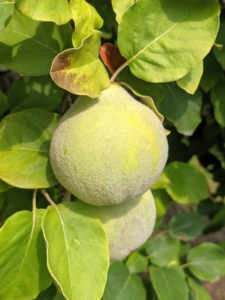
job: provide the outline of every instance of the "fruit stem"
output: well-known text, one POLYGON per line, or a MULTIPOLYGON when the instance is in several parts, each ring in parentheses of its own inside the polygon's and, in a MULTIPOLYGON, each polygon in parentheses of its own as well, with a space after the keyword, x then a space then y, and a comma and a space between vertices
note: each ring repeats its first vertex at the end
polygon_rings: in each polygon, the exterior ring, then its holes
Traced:
POLYGON ((113 75, 110 80, 111 83, 114 82, 114 81, 118 75, 129 63, 129 61, 127 61, 119 67, 113 75))
POLYGON ((43 187, 41 190, 41 192, 46 199, 52 206, 56 206, 56 205, 52 199, 51 199, 49 195, 43 187))
POLYGON ((36 203, 37 189, 35 189, 33 193, 32 202, 32 211, 35 211, 36 209, 36 203))

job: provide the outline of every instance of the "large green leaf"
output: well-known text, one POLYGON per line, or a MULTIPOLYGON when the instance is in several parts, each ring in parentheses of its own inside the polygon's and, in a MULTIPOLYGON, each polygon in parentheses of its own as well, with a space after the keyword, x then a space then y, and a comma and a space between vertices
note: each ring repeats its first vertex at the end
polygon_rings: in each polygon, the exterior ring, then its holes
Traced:
POLYGON ((191 249, 187 257, 188 268, 198 279, 207 281, 214 282, 218 280, 225 275, 225 252, 222 248, 215 244, 211 243, 204 243, 191 249))
POLYGON ((133 273, 137 273, 144 272, 146 269, 148 265, 148 262, 146 257, 141 254, 137 251, 133 251, 135 252, 131 253, 126 262, 127 267, 128 267, 130 272, 133 273))
POLYGON ((10 22, 7 27, 1 31, 0 38, 0 63, 12 70, 27 75, 41 75, 49 73, 51 65, 53 59, 58 53, 71 46, 71 38, 72 30, 69 24, 58 26, 50 22, 41 23, 30 19, 24 16, 17 11, 15 11, 10 22))
POLYGON ((209 193, 208 192, 208 186, 207 181, 203 174, 199 170, 193 166, 186 163, 180 162, 173 162, 166 166, 164 171, 171 182, 172 183, 165 188, 167 192, 173 200, 179 203, 184 204, 196 203, 207 198, 209 193))
POLYGON ((106 287, 105 286, 105 291, 103 296, 103 300, 145 300, 146 298, 146 293, 145 288, 139 276, 135 274, 129 273, 128 267, 121 262, 116 262, 111 264, 109 269, 106 287))
POLYGON ((216 58, 218 62, 219 62, 223 69, 225 69, 225 22, 223 22, 220 24, 220 28, 216 39, 216 43, 220 45, 220 47, 214 47, 213 50, 216 58), (221 46, 222 44, 222 48, 221 46))
POLYGON ((1 167, 0 172, 0 178, 11 185, 22 188, 34 188, 49 187, 55 185, 57 181, 54 175, 50 164, 49 153, 50 141, 59 119, 57 115, 40 109, 29 109, 27 110, 8 115, 2 121, 0 127, 0 163, 1 167))
POLYGON ((26 211, 18 212, 8 219, 0 230, 0 280, 1 284, 0 295, 0 299, 22 300, 33 299, 43 290, 47 288, 51 284, 52 280, 47 268, 45 242, 41 230, 41 221, 44 210, 34 210, 33 213, 26 211))
POLYGON ((48 266, 53 277, 60 286, 65 297, 70 300, 84 299, 89 300, 99 300, 103 293, 106 281, 109 259, 107 239, 105 233, 99 220, 92 215, 90 211, 81 204, 70 202, 66 202, 56 206, 49 207, 43 218, 42 225, 47 246, 48 266))
POLYGON ((207 291, 204 287, 205 286, 201 283, 202 282, 196 279, 197 278, 188 277, 188 283, 191 289, 194 293, 195 297, 196 300, 212 300, 212 299, 207 291))
POLYGON ((16 8, 24 15, 34 20, 41 21, 45 21, 54 22, 59 25, 61 25, 67 23, 71 18, 71 12, 67 0, 59 0, 55 1, 49 0, 16 0, 16 8))
POLYGON ((9 102, 7 97, 0 89, 0 116, 4 114, 9 108, 9 102))
POLYGON ((75 20, 75 32, 73 33, 72 40, 74 47, 77 48, 81 47, 82 45, 83 40, 91 35, 93 30, 96 30, 102 27, 103 23, 102 19, 99 15, 94 7, 90 4, 84 0, 72 0, 70 4, 73 19, 75 20))
POLYGON ((14 10, 14 5, 15 1, 13 0, 0 0, 0 30, 1 30, 6 27, 10 20, 14 10))
POLYGON ((187 93, 194 94, 196 91, 199 85, 203 72, 203 61, 202 61, 194 67, 190 72, 183 77, 177 80, 177 83, 180 88, 184 89, 187 93))
POLYGON ((213 102, 214 110, 214 114, 215 118, 220 125, 221 127, 225 127, 225 101, 224 97, 225 93, 225 80, 221 79, 211 91, 211 95, 210 93, 212 104, 213 102))
POLYGON ((20 111, 24 109, 31 108, 41 108, 49 111, 53 111, 62 101, 63 96, 65 91, 58 87, 52 80, 48 74, 44 76, 32 77, 28 77, 24 76, 19 78, 12 86, 9 92, 8 98, 10 104, 11 112, 20 111))
POLYGON ((125 65, 129 65, 132 73, 139 78, 151 82, 163 82, 176 80, 184 76, 202 60, 210 50, 216 37, 218 31, 219 21, 218 16, 220 12, 220 8, 217 0, 191 0, 187 1, 173 0, 169 1, 165 0, 157 1, 159 0, 137 0, 134 5, 127 10, 122 17, 118 33, 118 43, 122 55, 128 60, 125 65))
POLYGON ((176 266, 166 267, 160 267, 150 266, 149 271, 150 269, 150 276, 155 291, 159 299, 160 300, 188 300, 188 288, 185 280, 185 276, 183 272, 180 268, 176 266))
POLYGON ((177 238, 181 240, 187 241, 192 239, 199 235, 200 235, 203 230, 205 225, 205 221, 202 217, 202 216, 196 213, 192 212, 186 212, 172 217, 168 224, 169 234, 173 237, 177 238))
POLYGON ((110 83, 107 72, 105 68, 99 58, 100 39, 101 33, 95 30, 89 38, 85 39, 84 43, 82 47, 78 49, 69 49, 61 53, 54 59, 50 73, 52 78, 56 84, 72 93, 82 95, 87 95, 94 98, 100 95, 100 92, 108 87, 110 83))
POLYGON ((198 90, 192 95, 187 93, 176 85, 176 83, 167 83, 163 85, 165 92, 165 97, 161 102, 159 106, 159 111, 168 119, 173 122, 175 127, 177 128, 178 132, 184 134, 188 136, 192 135, 198 125, 201 121, 200 110, 201 112, 202 96, 200 90, 198 90))
POLYGON ((135 0, 122 0, 124 1, 118 0, 112 0, 112 5, 113 9, 116 14, 116 19, 119 24, 120 22, 122 17, 125 12, 131 5, 135 3, 135 0))
POLYGON ((180 244, 178 240, 168 236, 163 236, 161 237, 151 238, 148 244, 147 243, 146 251, 148 255, 149 261, 159 266, 165 266, 174 261, 177 259, 180 246, 180 244))

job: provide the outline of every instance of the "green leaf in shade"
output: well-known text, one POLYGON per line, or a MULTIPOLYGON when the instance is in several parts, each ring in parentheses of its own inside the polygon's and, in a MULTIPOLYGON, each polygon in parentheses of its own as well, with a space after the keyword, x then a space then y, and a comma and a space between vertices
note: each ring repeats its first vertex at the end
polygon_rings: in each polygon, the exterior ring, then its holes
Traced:
POLYGON ((103 300, 146 300, 146 292, 145 288, 141 279, 137 274, 133 274, 129 272, 129 268, 121 262, 116 262, 111 264, 109 268, 107 281, 104 294, 103 296, 103 300))
POLYGON ((189 252, 191 248, 190 243, 185 242, 181 242, 180 245, 179 258, 181 259, 185 257, 186 257, 186 256, 189 252))
POLYGON ((60 286, 65 297, 70 300, 81 299, 99 300, 103 293, 106 281, 109 259, 107 239, 105 233, 99 220, 92 215, 90 211, 81 204, 72 202, 66 202, 56 206, 49 207, 43 218, 42 226, 47 246, 48 267, 53 277, 60 286))
POLYGON ((8 97, 10 105, 11 112, 20 111, 24 109, 31 108, 41 108, 49 111, 53 111, 62 101, 65 91, 60 88, 54 83, 49 75, 33 77, 28 77, 24 76, 19 78, 12 86, 9 92, 8 97))
POLYGON ((0 0, 0 30, 4 29, 6 27, 10 20, 14 10, 14 5, 15 1, 13 0, 0 0))
POLYGON ((141 102, 150 107, 157 115, 161 121, 163 121, 163 117, 159 112, 154 102, 156 102, 158 107, 159 104, 162 100, 164 96, 164 90, 161 84, 157 84, 149 83, 135 77, 130 71, 128 67, 127 67, 118 75, 118 80, 121 84, 126 86, 132 90, 134 94, 135 94, 141 98, 141 102))
POLYGON ((149 267, 150 273, 150 278, 152 282, 155 291, 159 299, 160 300, 188 300, 188 288, 183 271, 177 266, 165 267, 161 267, 151 266, 149 267))
POLYGON ((54 298, 55 293, 56 295, 56 288, 53 283, 49 288, 41 292, 35 300, 51 300, 49 299, 53 300, 54 298))
POLYGON ((10 187, 11 189, 11 186, 7 183, 2 180, 0 180, 0 193, 7 191, 10 187))
POLYGON ((169 185, 170 185, 170 180, 167 176, 165 172, 163 171, 160 176, 151 188, 151 190, 164 189, 169 185))
POLYGON ((55 83, 64 89, 74 94, 83 95, 87 95, 92 98, 98 97, 101 91, 107 88, 110 84, 107 72, 103 64, 100 60, 99 57, 100 39, 101 33, 97 31, 94 31, 91 36, 84 41, 82 48, 78 49, 69 49, 61 53, 54 59, 51 70, 51 76, 55 83))
POLYGON ((168 83, 164 84, 165 96, 161 103, 160 102, 159 110, 168 120, 172 121, 178 132, 184 134, 188 136, 192 135, 198 125, 201 121, 200 110, 201 112, 202 96, 200 90, 197 90, 194 95, 190 95, 176 85, 175 81, 174 83, 168 83))
POLYGON ((9 108, 9 102, 6 95, 0 90, 0 116, 2 116, 9 108))
POLYGON ((96 30, 102 27, 103 23, 102 19, 94 7, 90 4, 84 0, 72 0, 70 4, 73 20, 74 18, 75 24, 75 32, 73 33, 72 40, 74 47, 77 48, 81 47, 83 40, 91 35, 93 30, 96 30))
POLYGON ((0 63, 12 70, 25 75, 41 75, 49 73, 53 58, 59 53, 72 45, 71 40, 72 30, 69 24, 58 26, 50 22, 41 23, 28 18, 17 11, 15 11, 10 22, 7 27, 1 31, 0 38, 0 63))
POLYGON ((215 244, 206 242, 196 247, 192 248, 187 256, 187 262, 189 271, 195 276, 199 279, 205 281, 214 282, 218 280, 225 275, 225 251, 219 246, 215 244))
MULTIPOLYGON (((66 299, 61 293, 57 293, 54 297, 53 300, 65 300, 66 299)), ((40 300, 42 300, 41 298, 40 300)), ((47 298, 46 300, 48 300, 47 298)))
POLYGON ((187 93, 192 94, 194 94, 196 91, 199 85, 203 72, 203 61, 202 61, 194 67, 190 72, 183 77, 177 80, 177 83, 180 88, 184 89, 187 93))
POLYGON ((188 283, 191 289, 194 293, 195 297, 196 300, 212 300, 212 299, 202 283, 198 279, 190 277, 188 277, 188 283))
POLYGON ((204 66, 203 76, 202 77, 200 83, 200 87, 206 92, 210 91, 216 84, 220 79, 222 75, 223 71, 223 70, 219 64, 216 60, 214 55, 212 51, 210 51, 210 52, 205 58, 203 62, 204 66))
POLYGON ((152 190, 152 191, 156 206, 157 217, 165 215, 168 209, 170 198, 166 192, 162 189, 157 189, 159 190, 152 190))
POLYGON ((148 262, 146 257, 141 254, 137 251, 133 251, 135 252, 131 253, 126 262, 126 264, 128 268, 131 273, 139 273, 145 271, 148 265, 148 262))
POLYGON ((45 243, 41 229, 41 221, 44 210, 35 210, 32 212, 24 211, 16 213, 8 219, 0 230, 0 280, 1 284, 0 295, 0 299, 34 299, 43 290, 50 286, 52 280, 47 268, 45 243))
POLYGON ((216 39, 216 43, 220 45, 222 45, 222 47, 218 48, 219 47, 214 47, 213 50, 215 56, 218 62, 219 62, 223 69, 225 69, 225 22, 223 22, 220 24, 220 28, 216 39))
POLYGON ((221 208, 214 214, 214 215, 211 220, 211 224, 215 225, 220 224, 225 225, 225 206, 221 208))
POLYGON ((127 11, 130 6, 135 3, 135 0, 122 0, 124 1, 118 0, 112 0, 112 6, 114 11, 116 15, 116 19, 117 23, 120 23, 122 17, 125 12, 126 11, 127 11))
POLYGON ((175 161, 167 165, 164 171, 169 179, 170 179, 171 183, 166 189, 167 192, 173 200, 181 204, 197 203, 207 198, 209 194, 207 181, 202 173, 198 169, 193 166, 186 163, 180 162, 175 161))
POLYGON ((5 202, 5 194, 6 193, 0 192, 0 211, 1 211, 3 206, 5 202))
POLYGON ((71 13, 68 2, 67 0, 59 0, 55 1, 49 0, 16 0, 16 7, 18 11, 19 11, 24 15, 34 20, 41 21, 46 21, 53 22, 59 25, 65 24, 66 23, 72 18, 71 13))
POLYGON ((216 120, 220 125, 221 127, 225 127, 225 101, 224 97, 225 93, 225 82, 222 78, 211 91, 211 93, 210 95, 212 103, 214 107, 214 115, 216 120))
POLYGON ((165 266, 172 263, 177 259, 180 246, 180 244, 178 240, 168 236, 163 236, 161 237, 151 238, 148 243, 146 249, 146 253, 148 254, 148 258, 150 261, 152 263, 159 266, 165 266))
POLYGON ((186 212, 172 217, 168 224, 169 234, 173 237, 185 241, 191 240, 202 233, 203 230, 205 225, 205 221, 202 217, 202 216, 197 213, 193 212, 186 212))
POLYGON ((220 12, 220 8, 217 0, 192 0, 188 1, 188 6, 185 1, 175 0, 170 1, 164 0, 159 1, 157 0, 139 0, 124 13, 121 20, 118 33, 118 44, 122 55, 128 60, 124 65, 129 65, 132 73, 139 78, 151 82, 164 82, 177 80, 185 75, 203 59, 210 50, 217 35, 219 24, 218 16, 220 12))
POLYGON ((54 175, 50 164, 49 155, 50 140, 60 118, 55 114, 39 109, 34 108, 8 115, 2 121, 0 127, 0 166, 0 178, 11 185, 22 188, 36 188, 49 187, 55 185, 57 181, 54 175))
POLYGON ((2 212, 2 217, 3 221, 4 221, 14 214, 19 211, 26 210, 32 211, 32 200, 33 190, 23 189, 14 188, 10 188, 7 192, 3 193, 5 194, 5 201, 2 212))

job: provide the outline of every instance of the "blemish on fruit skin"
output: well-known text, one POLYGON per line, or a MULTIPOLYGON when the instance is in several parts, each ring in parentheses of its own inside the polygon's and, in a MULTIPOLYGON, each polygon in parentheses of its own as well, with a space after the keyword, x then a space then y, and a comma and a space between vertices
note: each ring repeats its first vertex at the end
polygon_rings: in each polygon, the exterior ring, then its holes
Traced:
POLYGON ((65 156, 67 153, 67 148, 64 148, 63 152, 65 156))

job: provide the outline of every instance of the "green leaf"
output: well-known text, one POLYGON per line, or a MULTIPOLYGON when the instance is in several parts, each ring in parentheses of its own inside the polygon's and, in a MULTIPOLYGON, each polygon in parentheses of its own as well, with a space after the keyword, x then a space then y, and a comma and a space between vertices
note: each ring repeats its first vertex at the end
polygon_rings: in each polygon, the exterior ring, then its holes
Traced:
POLYGON ((35 300, 48 300, 52 299, 50 300, 54 299, 54 295, 56 294, 56 289, 53 283, 49 288, 41 292, 35 300))
POLYGON ((133 93, 140 97, 141 97, 141 102, 148 106, 151 109, 155 112, 161 121, 163 121, 163 117, 158 111, 154 102, 156 101, 157 107, 164 97, 164 90, 161 84, 155 84, 149 83, 135 77, 130 71, 128 67, 127 67, 118 75, 118 80, 121 84, 126 86, 131 89, 133 93))
POLYGON ((15 11, 10 22, 7 27, 1 31, 0 38, 0 63, 12 70, 27 75, 41 75, 49 73, 52 61, 55 56, 66 48, 71 47, 71 40, 72 30, 69 24, 64 25, 59 27, 53 23, 48 22, 42 23, 30 19, 24 16, 17 11, 15 11))
POLYGON ((2 116, 9 108, 9 103, 7 98, 5 94, 0 90, 0 116, 2 116))
POLYGON ((146 257, 142 255, 137 251, 133 251, 135 252, 131 253, 126 262, 127 267, 128 267, 130 272, 133 273, 137 273, 144 272, 146 269, 148 265, 148 262, 146 257))
POLYGON ((190 240, 201 234, 204 228, 205 224, 205 220, 198 213, 190 212, 186 212, 172 217, 168 224, 169 233, 172 237, 177 238, 181 240, 186 241, 190 240))
POLYGON ((198 280, 196 278, 188 277, 188 283, 190 287, 194 293, 195 297, 196 300, 212 300, 212 299, 206 289, 205 289, 203 284, 198 280))
POLYGON ((220 8, 217 0, 189 0, 188 4, 184 1, 174 0, 170 1, 164 0, 159 1, 157 0, 139 0, 124 13, 119 27, 118 36, 118 44, 122 55, 128 60, 125 65, 129 65, 132 73, 139 78, 151 82, 163 82, 176 80, 184 76, 202 60, 210 50, 213 44, 217 34, 219 25, 218 16, 220 12, 220 8))
POLYGON ((216 39, 216 43, 220 45, 222 45, 222 47, 218 49, 218 47, 214 47, 213 50, 215 56, 218 62, 219 62, 223 69, 225 69, 225 22, 223 22, 220 24, 220 28, 216 39))
POLYGON ((50 140, 59 120, 58 115, 34 108, 6 116, 2 121, 0 127, 0 163, 1 167, 0 172, 0 178, 11 185, 22 188, 38 188, 49 187, 55 185, 57 181, 54 175, 50 164, 49 155, 50 140))
POLYGON ((73 33, 72 40, 74 47, 77 48, 81 47, 82 45, 83 40, 88 37, 91 36, 93 30, 96 30, 102 27, 103 23, 102 19, 94 7, 90 4, 84 0, 72 0, 70 4, 73 19, 75 20, 75 32, 73 33))
POLYGON ((170 198, 166 192, 164 191, 166 190, 152 190, 152 191, 156 206, 157 217, 165 215, 168 209, 170 198))
POLYGON ((8 24, 10 20, 14 10, 14 5, 15 1, 13 0, 0 0, 0 30, 4 29, 8 24))
POLYGON ((188 136, 192 135, 197 127, 201 121, 200 110, 201 112, 202 96, 200 90, 197 90, 194 95, 190 95, 183 90, 178 87, 175 82, 171 83, 164 84, 165 96, 161 103, 160 102, 159 110, 168 120, 172 121, 175 127, 177 128, 178 132, 184 134, 188 136))
POLYGON ((146 251, 148 255, 150 262, 158 266, 162 267, 172 263, 177 259, 178 254, 180 246, 180 244, 178 240, 168 236, 163 236, 161 237, 151 238, 148 244, 147 243, 146 251))
POLYGON ((163 171, 160 176, 151 188, 151 190, 164 189, 171 183, 169 178, 167 176, 165 172, 163 171))
POLYGON ((202 200, 206 199, 208 196, 208 185, 206 180, 204 176, 198 169, 193 166, 186 163, 180 162, 173 162, 166 166, 164 171, 169 179, 170 179, 171 183, 166 189, 167 192, 173 200, 179 203, 184 204, 197 203, 202 200))
POLYGON ((185 280, 185 276, 183 272, 180 268, 176 266, 168 267, 160 267, 150 266, 149 271, 150 269, 150 278, 159 300, 188 300, 188 288, 185 280))
POLYGON ((217 61, 216 60, 214 55, 212 51, 205 57, 205 58, 203 62, 204 64, 204 70, 203 75, 201 79, 200 84, 201 88, 206 92, 210 91, 216 84, 220 79, 222 75, 223 71, 221 67, 217 61))
POLYGON ((31 108, 40 108, 44 109, 48 111, 53 111, 62 101, 63 96, 65 91, 58 87, 52 80, 48 74, 44 76, 32 77, 28 77, 24 76, 19 78, 12 86, 9 92, 8 96, 11 109, 11 112, 20 111, 24 109, 31 108))
POLYGON ((212 103, 214 107, 214 115, 216 120, 220 125, 221 127, 225 127, 225 103, 224 99, 225 89, 225 82, 222 78, 211 91, 211 93, 210 95, 212 103))
POLYGON ((177 83, 180 88, 184 89, 187 93, 192 94, 194 94, 196 91, 199 85, 203 72, 203 61, 202 61, 196 65, 190 72, 183 77, 177 80, 177 83))
POLYGON ((225 206, 223 207, 215 213, 211 220, 211 224, 215 225, 217 224, 221 224, 225 225, 225 206))
POLYGON ((66 202, 56 206, 50 206, 44 216, 42 225, 47 246, 48 266, 51 274, 60 286, 65 297, 70 300, 81 299, 99 300, 103 292, 105 286, 109 261, 109 257, 107 239, 105 233, 99 220, 92 215, 90 211, 85 208, 82 204, 70 202, 66 202))
POLYGON ((68 2, 67 0, 58 0, 53 2, 52 0, 16 0, 16 7, 18 11, 19 11, 24 15, 34 20, 40 21, 44 21, 53 22, 59 25, 65 24, 66 23, 72 18, 71 13, 68 2))
POLYGON ((1 211, 3 206, 5 202, 5 194, 6 193, 0 192, 0 211, 1 211))
POLYGON ((218 280, 225 275, 225 252, 222 248, 215 244, 211 243, 204 243, 191 249, 187 257, 188 268, 198 279, 207 281, 214 282, 218 280))
POLYGON ((107 281, 104 294, 103 296, 103 300, 145 300, 146 298, 146 293, 145 288, 140 277, 136 274, 129 273, 128 267, 121 262, 116 262, 111 264, 109 269, 107 281))
POLYGON ((0 181, 0 193, 7 191, 11 186, 5 182, 1 180, 0 181))
POLYGON ((52 280, 47 268, 46 257, 45 242, 41 230, 41 221, 44 210, 36 210, 32 213, 27 211, 18 212, 8 219, 0 230, 0 280, 1 284, 0 295, 1 299, 23 300, 30 299, 34 299, 41 291, 45 289, 51 284, 52 280))
POLYGON ((100 94, 100 92, 108 87, 110 83, 106 69, 102 63, 99 58, 100 38, 101 33, 97 31, 94 31, 91 36, 84 41, 82 48, 78 49, 69 49, 61 53, 54 59, 50 73, 52 78, 56 84, 74 94, 83 95, 87 95, 92 98, 98 97, 100 94))
POLYGON ((112 0, 112 5, 113 9, 116 14, 116 19, 117 23, 120 23, 121 21, 121 19, 123 15, 128 9, 131 5, 135 3, 135 0, 122 0, 124 1, 118 0, 112 0))

